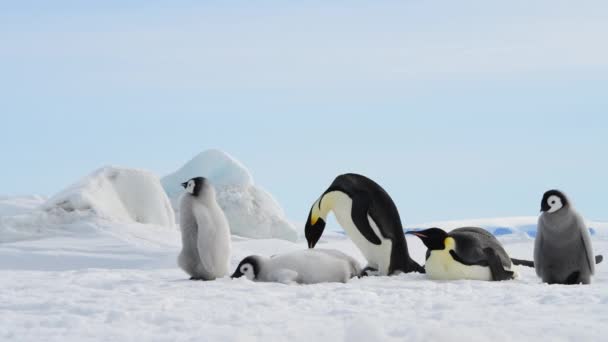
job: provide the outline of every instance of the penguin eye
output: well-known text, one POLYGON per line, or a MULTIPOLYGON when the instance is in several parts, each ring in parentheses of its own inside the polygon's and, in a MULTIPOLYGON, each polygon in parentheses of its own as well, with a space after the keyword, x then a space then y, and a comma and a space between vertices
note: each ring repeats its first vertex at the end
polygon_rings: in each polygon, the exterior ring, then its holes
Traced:
POLYGON ((550 204, 555 204, 557 202, 554 200, 550 202, 552 203, 550 204))

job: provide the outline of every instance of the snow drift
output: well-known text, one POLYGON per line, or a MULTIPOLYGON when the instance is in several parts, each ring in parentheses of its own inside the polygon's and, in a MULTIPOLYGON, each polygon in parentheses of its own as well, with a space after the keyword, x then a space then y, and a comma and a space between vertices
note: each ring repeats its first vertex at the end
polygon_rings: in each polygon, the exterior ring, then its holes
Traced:
POLYGON ((297 240, 298 235, 295 228, 286 218, 283 210, 273 197, 267 192, 254 184, 251 174, 242 164, 224 152, 217 150, 208 150, 199 154, 174 173, 166 176, 160 181, 169 196, 176 211, 179 211, 179 199, 184 191, 180 184, 193 177, 202 176, 210 180, 216 189, 218 203, 223 210, 229 222, 232 234, 253 238, 276 238, 293 241, 297 240))
POLYGON ((106 220, 127 223, 134 223, 151 224, 170 227, 175 227, 175 217, 169 200, 160 183, 158 177, 149 172, 142 170, 111 167, 104 167, 94 172, 77 183, 49 199, 43 206, 46 211, 59 208, 67 212, 80 211, 89 211, 106 220))

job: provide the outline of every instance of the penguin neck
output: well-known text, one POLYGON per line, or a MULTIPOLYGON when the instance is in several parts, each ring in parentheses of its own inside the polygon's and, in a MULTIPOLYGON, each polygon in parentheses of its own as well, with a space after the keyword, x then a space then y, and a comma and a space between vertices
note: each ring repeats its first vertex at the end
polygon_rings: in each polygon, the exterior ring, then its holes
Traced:
POLYGON ((556 212, 552 213, 544 213, 542 217, 547 227, 551 229, 556 231, 560 231, 564 228, 570 227, 571 222, 576 216, 571 214, 573 214, 573 210, 570 206, 566 206, 556 212))
POLYGON ((450 253, 450 251, 455 249, 456 245, 455 241, 452 237, 448 237, 444 239, 444 248, 442 249, 435 249, 430 251, 430 255, 435 255, 440 256, 443 258, 447 257, 451 258, 450 253))
POLYGON ((340 197, 345 195, 344 193, 337 191, 334 191, 327 193, 320 199, 320 203, 318 204, 319 210, 319 217, 326 219, 329 212, 333 210, 338 201, 339 201, 340 197))
POLYGON ((189 195, 191 194, 186 194, 186 196, 190 198, 191 201, 207 205, 211 205, 216 202, 215 194, 209 191, 201 191, 197 196, 189 195))

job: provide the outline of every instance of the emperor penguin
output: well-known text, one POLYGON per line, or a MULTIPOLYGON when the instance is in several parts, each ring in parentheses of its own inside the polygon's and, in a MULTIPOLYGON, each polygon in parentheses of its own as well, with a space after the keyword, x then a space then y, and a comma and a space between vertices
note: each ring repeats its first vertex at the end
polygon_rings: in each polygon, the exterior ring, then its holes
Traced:
POLYGON ((356 174, 345 174, 337 177, 330 186, 313 205, 310 211, 305 228, 305 235, 310 249, 314 248, 322 235, 326 224, 326 217, 332 210, 338 222, 368 261, 367 267, 363 270, 362 275, 390 275, 401 272, 406 273, 414 271, 424 273, 424 269, 410 257, 399 213, 392 199, 382 187, 367 177, 356 174))
POLYGON ((432 228, 420 231, 410 231, 406 233, 414 235, 420 238, 427 248, 425 269, 428 277, 434 280, 456 280, 467 279, 472 280, 495 281, 509 280, 514 278, 516 274, 511 270, 512 264, 531 266, 531 262, 510 258, 498 240, 490 233, 481 228, 473 227, 464 227, 455 229, 448 233, 440 228, 432 228))
POLYGON ((579 215, 566 195, 558 190, 550 190, 544 193, 541 203, 541 214, 538 221, 537 234, 535 238, 534 261, 536 272, 543 282, 551 284, 590 284, 595 270, 595 264, 602 261, 602 255, 594 257, 589 231, 581 215, 579 215))
POLYGON ((328 282, 340 282, 345 283, 350 279, 359 275, 361 270, 359 263, 353 258, 337 250, 315 249, 307 249, 274 256, 269 258, 255 255, 247 257, 240 262, 231 278, 238 278, 244 276, 250 280, 264 282, 277 282, 287 284, 297 283, 302 284, 312 284, 328 282))
POLYGON ((231 249, 231 239, 229 225, 223 211, 218 205, 214 188, 204 177, 195 177, 182 184, 186 191, 180 201, 180 225, 183 247, 178 257, 178 265, 191 276, 191 280, 212 280, 226 276, 228 272, 231 249))

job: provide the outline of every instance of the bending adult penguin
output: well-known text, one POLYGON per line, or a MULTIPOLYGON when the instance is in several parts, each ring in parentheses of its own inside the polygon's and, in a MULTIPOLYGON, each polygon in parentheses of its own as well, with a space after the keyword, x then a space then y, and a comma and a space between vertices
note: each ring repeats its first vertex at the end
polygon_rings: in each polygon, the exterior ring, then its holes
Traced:
POLYGON ((589 231, 582 217, 573 207, 567 196, 559 190, 549 190, 543 195, 541 203, 541 214, 539 219, 534 251, 534 262, 537 275, 545 282, 551 284, 590 284, 595 270, 595 264, 602 261, 602 255, 594 257, 589 231))
POLYGON ((410 231, 406 234, 411 234, 419 237, 428 249, 426 256, 426 262, 425 267, 428 277, 435 280, 458 280, 463 279, 493 281, 509 280, 515 278, 515 273, 511 270, 512 264, 528 265, 532 262, 510 258, 498 240, 490 233, 480 228, 472 227, 464 227, 453 230, 448 233, 439 228, 432 228, 420 231, 410 231))
POLYGON ((367 177, 356 174, 345 174, 337 177, 330 186, 312 206, 305 228, 305 234, 309 248, 313 249, 322 235, 326 224, 326 218, 329 212, 333 211, 337 220, 350 238, 360 250, 369 263, 361 274, 391 275, 400 272, 406 273, 415 271, 424 273, 424 269, 411 258, 409 254, 398 210, 388 193, 379 185, 367 177))
POLYGON ((195 177, 181 185, 187 190, 180 201, 180 224, 183 248, 178 257, 178 264, 184 271, 190 275, 192 280, 212 280, 223 277, 228 273, 229 261, 231 249, 230 229, 226 218, 222 210, 217 203, 214 187, 204 177, 195 177))
POLYGON ((349 256, 336 250, 314 249, 316 250, 309 249, 273 256, 269 258, 258 256, 250 256, 242 260, 232 276, 232 278, 238 278, 244 276, 252 281, 289 283, 312 284, 326 282, 346 282, 353 277, 358 276, 361 270, 359 264, 356 260, 349 256))

